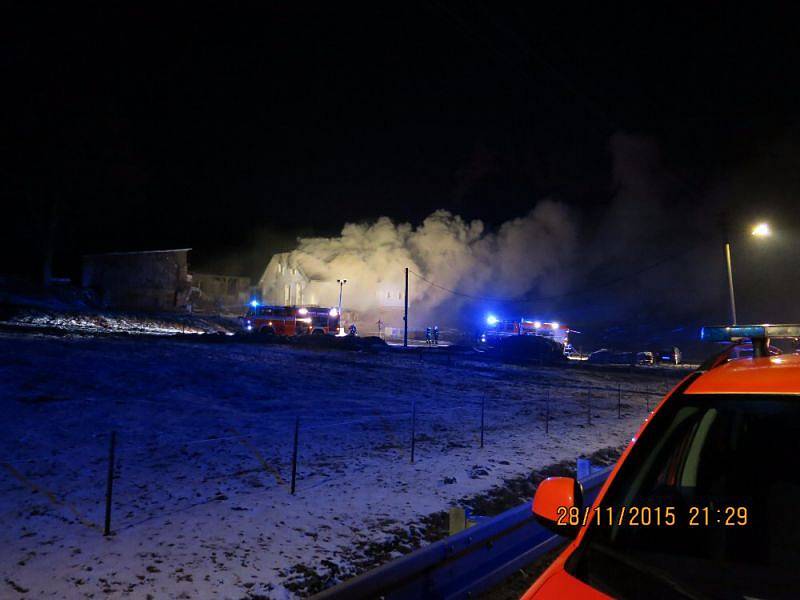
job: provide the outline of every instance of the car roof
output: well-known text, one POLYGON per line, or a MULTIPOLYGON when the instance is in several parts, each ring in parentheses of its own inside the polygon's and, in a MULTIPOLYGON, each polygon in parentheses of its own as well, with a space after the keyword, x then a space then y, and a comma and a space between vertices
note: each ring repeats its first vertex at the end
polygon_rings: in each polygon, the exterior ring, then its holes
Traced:
POLYGON ((686 394, 800 394, 800 355, 793 354, 754 358, 743 358, 732 360, 701 375, 685 390, 686 394))

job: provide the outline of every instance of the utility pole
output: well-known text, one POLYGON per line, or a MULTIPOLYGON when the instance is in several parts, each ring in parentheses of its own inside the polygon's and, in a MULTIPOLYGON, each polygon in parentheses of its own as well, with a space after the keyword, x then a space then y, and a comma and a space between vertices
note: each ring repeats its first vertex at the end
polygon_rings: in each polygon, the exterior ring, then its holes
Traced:
POLYGON ((342 307, 343 285, 348 281, 345 279, 337 279, 337 284, 338 282, 340 288, 339 295, 338 305, 339 327, 340 331, 343 331, 342 316, 342 307))
POLYGON ((406 266, 405 271, 405 282, 404 305, 404 342, 403 344, 406 349, 408 346, 408 282, 409 270, 406 266))

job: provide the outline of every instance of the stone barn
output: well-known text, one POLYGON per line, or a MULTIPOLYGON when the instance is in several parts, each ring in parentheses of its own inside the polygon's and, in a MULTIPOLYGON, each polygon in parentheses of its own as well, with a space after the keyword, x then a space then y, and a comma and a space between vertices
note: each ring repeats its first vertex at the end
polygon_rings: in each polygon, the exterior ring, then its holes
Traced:
POLYGON ((82 275, 82 286, 93 291, 104 307, 123 309, 153 311, 173 311, 186 309, 191 288, 191 277, 188 271, 188 255, 190 248, 180 249, 131 252, 115 252, 83 256, 82 275))

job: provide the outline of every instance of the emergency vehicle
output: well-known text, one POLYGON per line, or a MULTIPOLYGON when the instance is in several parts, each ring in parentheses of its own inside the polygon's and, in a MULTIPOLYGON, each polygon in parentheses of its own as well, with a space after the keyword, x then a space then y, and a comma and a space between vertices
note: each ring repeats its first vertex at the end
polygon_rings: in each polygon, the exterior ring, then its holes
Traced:
POLYGON ((572 541, 522 598, 794 598, 800 591, 800 553, 796 542, 800 537, 800 471, 792 466, 800 433, 800 355, 770 353, 770 338, 794 339, 800 337, 800 325, 753 325, 703 328, 702 340, 734 343, 683 380, 660 402, 637 432, 591 505, 584 506, 581 485, 574 478, 550 477, 539 485, 531 507, 538 522, 572 541), (753 357, 730 358, 749 339, 753 357))
POLYGON ((502 320, 490 314, 486 320, 486 327, 480 336, 480 342, 491 346, 497 343, 501 338, 519 335, 534 335, 548 338, 559 344, 566 350, 569 346, 569 327, 556 321, 546 322, 530 319, 508 320, 502 320))
POLYGON ((339 316, 337 308, 282 306, 275 306, 252 304, 243 320, 243 327, 248 332, 286 336, 335 334, 339 326, 339 316))

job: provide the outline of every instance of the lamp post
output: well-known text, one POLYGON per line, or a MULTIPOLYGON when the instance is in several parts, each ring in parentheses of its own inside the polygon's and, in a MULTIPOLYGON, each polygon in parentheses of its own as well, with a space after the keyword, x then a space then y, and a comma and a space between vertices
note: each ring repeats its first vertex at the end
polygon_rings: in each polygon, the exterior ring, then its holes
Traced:
MULTIPOLYGON (((732 325, 737 325, 737 320, 734 288, 732 274, 732 266, 730 242, 726 238, 725 245, 725 251, 730 303, 732 325)), ((755 237, 770 237, 772 232, 769 224, 765 222, 761 222, 754 226, 751 231, 751 235, 755 237)))
POLYGON ((730 300, 731 320, 732 318, 731 324, 735 326, 737 322, 734 288, 733 286, 731 256, 730 244, 727 240, 725 243, 725 251, 727 270, 729 293, 730 300))
POLYGON ((337 284, 338 282, 340 288, 339 293, 338 307, 338 311, 340 322, 340 326, 339 328, 341 333, 343 331, 342 318, 342 303, 343 289, 343 285, 347 283, 347 279, 337 279, 337 284))

